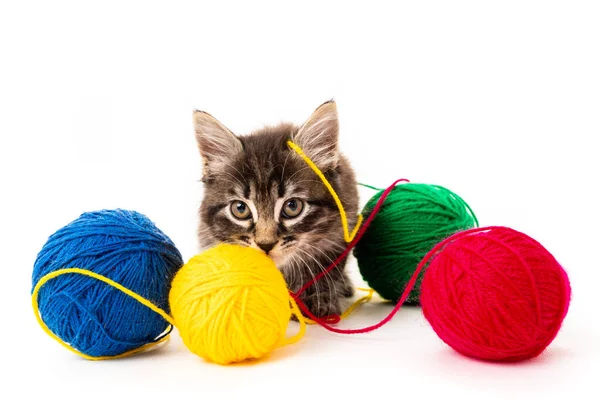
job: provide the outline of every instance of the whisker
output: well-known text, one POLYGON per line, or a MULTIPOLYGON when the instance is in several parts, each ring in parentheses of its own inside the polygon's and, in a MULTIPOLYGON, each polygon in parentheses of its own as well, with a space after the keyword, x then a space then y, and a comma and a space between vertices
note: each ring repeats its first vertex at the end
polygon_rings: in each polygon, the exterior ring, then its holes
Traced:
MULTIPOLYGON (((327 274, 326 272, 325 277, 328 281, 328 293, 331 297, 331 294, 332 288, 334 293, 337 299, 337 291, 334 284, 333 279, 328 272, 327 274)), ((301 248, 297 249, 302 252, 312 259, 316 264, 320 270, 324 272, 326 270, 325 269, 321 263, 307 251, 301 248)), ((313 278, 314 280, 314 276, 313 274, 313 278)))
MULTIPOLYGON (((226 171, 221 171, 224 173, 228 175, 234 179, 235 179, 237 183, 241 186, 244 186, 244 184, 234 175, 226 171)), ((230 181, 228 181, 232 183, 234 182, 230 181)))
POLYGON ((303 171, 307 169, 310 169, 310 166, 306 166, 302 168, 297 171, 288 178, 288 181, 291 181, 294 176, 303 171))
POLYGON ((283 177, 284 175, 285 169, 288 159, 292 153, 292 151, 289 151, 287 155, 283 165, 282 172, 280 180, 281 182, 283 181, 283 177))
POLYGON ((298 181, 294 181, 294 183, 313 182, 311 183, 322 183, 321 181, 317 180, 300 180, 298 181))
POLYGON ((243 183, 242 183, 233 176, 232 177, 237 180, 236 181, 235 183, 233 180, 222 177, 220 179, 233 185, 234 186, 243 186, 243 183))
MULTIPOLYGON (((315 292, 317 299, 317 309, 320 309, 320 292, 318 289, 318 281, 314 283, 315 288, 315 292)), ((313 280, 315 279, 315 276, 312 270, 307 262, 301 257, 299 257, 300 261, 305 265, 313 280)), ((298 250, 302 251, 302 249, 298 248, 298 250)), ((302 282, 303 285, 306 282, 302 282)))
MULTIPOLYGON (((240 175, 246 184, 246 185, 250 185, 249 184, 247 180, 243 174, 236 168, 232 165, 229 165, 230 169, 231 168, 240 175)), ((241 182, 240 183, 241 185, 241 182)))
MULTIPOLYGON (((298 280, 297 276, 298 272, 298 268, 297 259, 296 260, 297 255, 293 254, 291 254, 291 276, 290 280, 291 280, 290 286, 295 286, 298 280)), ((290 287, 291 290, 294 290, 294 288, 290 287)))
MULTIPOLYGON (((327 253, 315 245, 308 243, 306 244, 312 247, 311 248, 316 250, 323 254, 327 259, 328 261, 328 267, 334 261, 333 257, 337 257, 339 255, 337 254, 333 254, 331 258, 327 253)), ((345 274, 341 273, 340 276, 341 280, 346 284, 348 283, 346 280, 345 274)), ((337 242, 331 242, 335 244, 337 242)), ((343 245, 339 247, 343 248, 343 245)))

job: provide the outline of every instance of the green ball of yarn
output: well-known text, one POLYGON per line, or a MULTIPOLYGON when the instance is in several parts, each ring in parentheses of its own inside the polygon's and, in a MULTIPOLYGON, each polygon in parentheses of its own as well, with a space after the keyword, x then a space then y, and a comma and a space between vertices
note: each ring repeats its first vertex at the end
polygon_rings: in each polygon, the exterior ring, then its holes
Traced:
MULTIPOLYGON (((435 245, 456 232, 479 226, 476 217, 466 202, 456 194, 441 186, 416 183, 405 183, 397 186, 391 191, 368 228, 354 249, 353 253, 357 260, 360 273, 369 286, 385 299, 397 302, 420 261, 435 245)), ((415 305, 419 304, 421 282, 426 268, 424 268, 405 303, 415 305)), ((363 209, 363 214, 366 218, 374 208, 383 191, 380 191, 369 200, 363 209)))

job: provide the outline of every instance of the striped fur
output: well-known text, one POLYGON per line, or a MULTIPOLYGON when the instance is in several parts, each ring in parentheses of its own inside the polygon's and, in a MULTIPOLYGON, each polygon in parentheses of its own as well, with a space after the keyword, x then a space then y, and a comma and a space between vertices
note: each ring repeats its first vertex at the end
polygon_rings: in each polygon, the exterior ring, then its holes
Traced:
MULTIPOLYGON (((348 214, 350 227, 355 225, 358 208, 358 197, 355 175, 348 160, 338 150, 338 123, 336 105, 332 100, 321 105, 302 126, 283 124, 268 127, 243 135, 235 135, 208 113, 197 111, 193 113, 198 146, 203 162, 202 180, 204 189, 200 210, 199 240, 201 247, 206 248, 222 242, 234 243, 258 248, 265 243, 275 244, 268 252, 284 275, 290 289, 295 291, 330 264, 346 247, 338 210, 334 201, 323 184, 298 155, 288 148, 286 142, 291 138, 320 167, 338 194, 348 214), (301 214, 295 218, 286 218, 280 213, 290 199, 300 199, 304 205, 301 214), (231 210, 231 203, 242 200, 251 210, 251 217, 245 220, 236 219, 231 210)), ((302 298, 312 313, 318 316, 341 313, 345 300, 353 295, 353 286, 345 271, 345 261, 305 292, 302 298)))

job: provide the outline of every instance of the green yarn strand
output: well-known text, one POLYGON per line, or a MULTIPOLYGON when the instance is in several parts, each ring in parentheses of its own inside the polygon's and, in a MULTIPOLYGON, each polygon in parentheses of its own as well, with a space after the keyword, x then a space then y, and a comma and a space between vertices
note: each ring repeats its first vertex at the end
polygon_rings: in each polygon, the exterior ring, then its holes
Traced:
MULTIPOLYGON (((382 297, 393 302, 398 300, 420 261, 436 244, 455 233, 479 226, 479 222, 471 208, 460 196, 441 186, 416 183, 406 183, 395 187, 389 195, 367 230, 355 247, 354 252, 363 279, 382 297)), ((424 268, 406 302, 408 304, 419 304, 420 289, 424 268)), ((362 209, 365 217, 370 214, 383 192, 381 189, 377 194, 372 197, 362 209)))
POLYGON ((378 191, 382 191, 382 189, 366 184, 360 183, 359 181, 358 185, 361 186, 374 190, 378 191))

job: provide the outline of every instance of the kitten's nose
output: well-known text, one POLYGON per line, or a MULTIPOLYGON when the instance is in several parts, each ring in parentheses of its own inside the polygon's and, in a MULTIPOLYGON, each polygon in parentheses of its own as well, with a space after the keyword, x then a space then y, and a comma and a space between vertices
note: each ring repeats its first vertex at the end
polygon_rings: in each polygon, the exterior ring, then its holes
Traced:
POLYGON ((258 247, 264 251, 267 255, 270 252, 277 243, 277 240, 276 242, 268 243, 256 243, 258 247))

